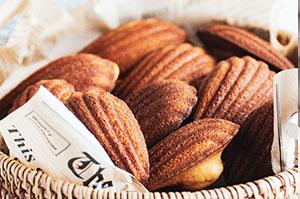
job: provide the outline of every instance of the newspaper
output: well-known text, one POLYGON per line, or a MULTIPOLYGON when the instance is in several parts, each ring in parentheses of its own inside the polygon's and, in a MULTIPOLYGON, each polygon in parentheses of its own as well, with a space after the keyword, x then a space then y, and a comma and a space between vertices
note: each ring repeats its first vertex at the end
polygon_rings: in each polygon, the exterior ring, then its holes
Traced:
POLYGON ((115 166, 103 148, 93 135, 61 102, 46 89, 41 86, 37 93, 24 105, 0 121, 0 130, 9 150, 11 157, 16 157, 24 164, 32 168, 40 168, 45 172, 51 176, 59 179, 97 188, 113 191, 130 191, 147 192, 146 188, 141 184, 129 173, 115 166))
POLYGON ((293 168, 298 168, 299 164, 299 149, 298 151, 300 131, 298 120, 299 111, 298 108, 298 69, 290 69, 281 72, 275 75, 274 80, 274 90, 273 95, 274 103, 274 136, 272 148, 272 166, 275 173, 288 169, 293 168))

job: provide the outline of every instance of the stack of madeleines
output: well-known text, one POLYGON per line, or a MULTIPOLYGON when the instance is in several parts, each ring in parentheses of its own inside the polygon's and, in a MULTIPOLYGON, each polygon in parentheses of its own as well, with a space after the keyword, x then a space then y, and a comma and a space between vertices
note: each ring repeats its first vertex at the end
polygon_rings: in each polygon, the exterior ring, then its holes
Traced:
POLYGON ((1 116, 2 118, 28 101, 42 85, 66 105, 69 110, 87 127, 104 148, 116 166, 129 172, 151 191, 169 187, 191 190, 198 190, 213 184, 222 174, 228 185, 257 179, 272 174, 270 154, 273 132, 272 78, 275 72, 294 67, 289 60, 273 49, 269 44, 250 32, 232 26, 216 24, 200 28, 198 32, 199 40, 204 44, 204 48, 187 43, 187 35, 185 31, 170 22, 154 18, 132 21, 105 33, 77 54, 59 58, 40 69, 18 85, 0 101, 1 116))

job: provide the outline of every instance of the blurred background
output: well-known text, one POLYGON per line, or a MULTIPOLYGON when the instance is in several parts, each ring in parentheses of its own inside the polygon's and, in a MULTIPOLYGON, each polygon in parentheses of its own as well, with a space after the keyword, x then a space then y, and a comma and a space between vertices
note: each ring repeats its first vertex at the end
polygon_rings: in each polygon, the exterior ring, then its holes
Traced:
POLYGON ((17 69, 29 66, 37 62, 51 60, 63 55, 74 53, 108 29, 114 28, 120 24, 133 19, 157 16, 161 18, 170 20, 187 29, 193 42, 197 43, 198 41, 194 36, 196 30, 200 25, 214 21, 218 21, 246 28, 257 33, 260 36, 270 42, 273 47, 297 63, 298 29, 298 0, 179 0, 175 1, 171 0, 78 0, 0 0, 0 83, 4 81, 11 73, 17 69))

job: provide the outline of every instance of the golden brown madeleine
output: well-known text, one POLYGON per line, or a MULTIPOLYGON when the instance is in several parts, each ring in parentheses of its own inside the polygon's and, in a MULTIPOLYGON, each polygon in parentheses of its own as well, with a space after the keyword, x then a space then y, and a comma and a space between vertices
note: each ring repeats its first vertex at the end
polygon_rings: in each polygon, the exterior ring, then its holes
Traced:
POLYGON ((195 88, 191 86, 184 82, 176 80, 166 80, 162 81, 159 81, 148 85, 136 92, 129 96, 126 102, 134 114, 140 125, 142 131, 144 135, 146 142, 148 148, 150 148, 168 135, 179 127, 183 120, 187 118, 190 114, 194 105, 196 104, 197 100, 197 92, 195 88))
POLYGON ((172 133, 156 145, 149 151, 150 165, 150 177, 146 185, 151 190, 153 190, 174 185, 190 190, 198 190, 212 184, 220 175, 223 169, 223 165, 221 159, 221 153, 224 148, 238 131, 239 125, 233 123, 222 119, 199 119, 183 127, 172 133))
POLYGON ((199 78, 200 78, 211 72, 215 63, 213 58, 207 54, 203 49, 199 47, 195 47, 189 44, 185 43, 186 44, 174 45, 170 45, 158 50, 154 51, 148 55, 127 75, 122 83, 115 88, 113 92, 118 96, 125 99, 130 93, 139 89, 143 87, 147 84, 157 81, 167 79, 173 79, 185 81, 191 83, 199 78))
POLYGON ((35 82, 41 79, 52 79, 57 78, 64 79, 73 84, 76 90, 82 92, 86 91, 92 88, 95 89, 99 89, 109 91, 113 88, 119 74, 119 69, 117 64, 107 59, 103 59, 98 56, 90 54, 78 54, 62 57, 48 64, 44 67, 29 77, 26 81, 31 82, 35 82))
POLYGON ((126 104, 126 103, 107 92, 91 90, 84 93, 76 93, 71 96, 67 102, 66 105, 74 114, 95 136, 106 151, 116 166, 129 172, 139 180, 143 182, 149 177, 149 163, 148 154, 144 138, 139 125, 133 114, 126 104))
POLYGON ((198 36, 201 41, 208 48, 209 52, 220 59, 226 59, 232 56, 243 56, 249 54, 268 63, 273 69, 277 70, 282 70, 292 68, 294 68, 294 66, 287 58, 277 51, 267 42, 255 35, 243 29, 232 26, 219 24, 216 24, 205 27, 198 30, 198 36))
POLYGON ((271 162, 271 150, 273 139, 273 105, 272 99, 267 102, 261 107, 252 112, 241 127, 240 131, 237 134, 232 141, 224 151, 223 156, 225 162, 225 166, 224 173, 226 182, 229 184, 245 183, 246 182, 256 180, 273 174, 271 162))
POLYGON ((200 85, 198 93, 198 102, 194 114, 194 119, 203 118, 220 118, 235 122, 236 123, 241 124, 252 111, 263 104, 272 94, 272 79, 274 72, 270 71, 268 67, 264 62, 258 61, 248 56, 240 58, 236 57, 230 58, 224 61, 219 62, 218 64, 211 74, 207 78, 207 80, 200 85))
POLYGON ((98 56, 90 54, 77 54, 63 57, 51 62, 31 75, 26 79, 19 84, 9 93, 5 97, 0 100, 0 119, 4 117, 7 113, 13 102, 15 98, 29 86, 41 80, 46 79, 63 79, 67 81, 75 87, 76 91, 85 91, 91 89, 91 88, 104 90, 109 91, 113 88, 116 80, 119 74, 119 70, 117 64, 108 60, 103 59, 98 56))
POLYGON ((185 31, 179 28, 174 24, 170 22, 161 20, 160 19, 150 18, 151 19, 137 20, 133 21, 124 24, 115 29, 108 32, 94 41, 82 50, 82 52, 96 54, 102 57, 107 58, 116 62, 120 67, 121 75, 129 71, 140 59, 153 50, 163 47, 170 44, 176 44, 183 43, 186 39, 186 35, 185 31))
POLYGON ((17 97, 14 101, 13 105, 10 110, 9 112, 11 112, 15 110, 24 104, 37 92, 40 87, 40 86, 44 86, 46 88, 55 96, 64 103, 75 91, 73 85, 62 79, 53 79, 51 80, 42 80, 28 87, 19 95, 17 97))

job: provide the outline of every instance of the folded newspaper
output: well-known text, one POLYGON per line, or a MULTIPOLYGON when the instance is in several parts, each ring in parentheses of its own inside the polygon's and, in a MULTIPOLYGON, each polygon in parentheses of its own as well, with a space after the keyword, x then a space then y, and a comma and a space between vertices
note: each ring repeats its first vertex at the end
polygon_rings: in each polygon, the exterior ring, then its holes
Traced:
POLYGON ((21 162, 32 168, 39 168, 51 176, 55 177, 62 180, 71 181, 78 184, 114 191, 130 191, 147 192, 146 188, 141 184, 129 173, 115 166, 103 148, 93 135, 61 102, 46 89, 41 86, 37 93, 24 105, 0 121, 0 130, 9 149, 10 156, 18 158, 21 162))
POLYGON ((274 135, 272 149, 272 166, 275 173, 279 172, 289 168, 299 168, 299 140, 300 132, 298 116, 299 115, 298 104, 298 97, 299 93, 298 84, 298 69, 291 69, 280 72, 274 76, 274 87, 273 91, 274 107, 274 135))

